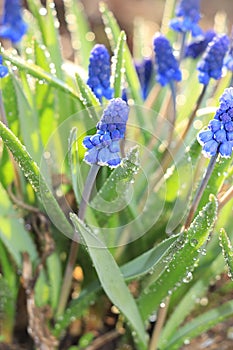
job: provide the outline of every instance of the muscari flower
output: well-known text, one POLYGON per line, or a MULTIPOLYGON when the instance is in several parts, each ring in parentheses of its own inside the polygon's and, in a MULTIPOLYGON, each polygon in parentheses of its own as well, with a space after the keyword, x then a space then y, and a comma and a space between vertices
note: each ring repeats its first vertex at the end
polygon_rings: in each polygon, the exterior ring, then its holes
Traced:
POLYGON ((223 34, 224 35, 216 35, 210 43, 209 43, 202 59, 199 63, 197 67, 199 71, 198 78, 200 83, 207 85, 211 77, 217 80, 221 78, 224 57, 228 49, 229 44, 229 40, 228 36, 223 34))
POLYGON ((126 127, 126 123, 128 119, 129 108, 126 102, 119 98, 114 99, 110 100, 109 104, 104 111, 102 116, 97 126, 97 130, 96 134, 90 136, 86 136, 83 141, 83 145, 88 149, 84 156, 84 160, 89 164, 106 165, 112 168, 117 166, 121 163, 120 150, 120 140, 124 138, 126 127))
POLYGON ((90 54, 88 73, 89 73, 87 83, 94 93, 98 99, 102 102, 102 97, 105 97, 107 99, 112 99, 113 90, 110 86, 110 76, 111 72, 110 57, 108 51, 104 45, 98 44, 95 45, 90 54))
POLYGON ((5 0, 4 5, 3 16, 1 20, 0 29, 0 37, 3 38, 11 40, 14 44, 20 41, 27 30, 27 26, 22 17, 22 13, 21 2, 20 0, 5 0))
POLYGON ((172 19, 170 23, 170 27, 174 30, 180 32, 187 33, 185 32, 191 31, 191 32, 193 36, 197 36, 202 34, 202 29, 198 26, 197 22, 198 23, 201 17, 200 12, 200 0, 181 0, 176 8, 176 12, 175 13, 178 18, 172 19))
POLYGON ((154 49, 156 57, 157 72, 156 79, 162 86, 164 86, 174 80, 179 81, 180 81, 182 77, 181 74, 178 63, 173 53, 172 48, 169 41, 162 34, 158 33, 157 33, 154 38, 154 49))
POLYGON ((153 74, 153 63, 151 58, 142 58, 144 59, 140 62, 136 62, 135 65, 136 70, 140 83, 142 91, 142 96, 144 100, 147 98, 149 90, 150 82, 151 78, 153 74))
POLYGON ((229 51, 224 59, 224 65, 228 70, 233 72, 233 30, 232 28, 231 38, 231 42, 229 51))
POLYGON ((190 57, 195 59, 196 58, 200 56, 206 49, 208 45, 212 40, 216 34, 213 30, 209 30, 204 33, 203 32, 203 36, 199 37, 188 45, 185 50, 185 57, 190 57))
POLYGON ((0 78, 1 78, 5 77, 8 73, 8 68, 2 64, 3 62, 2 56, 0 56, 0 78))
POLYGON ((206 157, 210 157, 216 155, 216 153, 219 153, 221 157, 228 158, 232 155, 233 141, 233 88, 231 87, 226 89, 220 98, 220 106, 216 112, 214 119, 209 122, 208 129, 199 133, 198 138, 199 143, 203 146, 203 153, 206 157))

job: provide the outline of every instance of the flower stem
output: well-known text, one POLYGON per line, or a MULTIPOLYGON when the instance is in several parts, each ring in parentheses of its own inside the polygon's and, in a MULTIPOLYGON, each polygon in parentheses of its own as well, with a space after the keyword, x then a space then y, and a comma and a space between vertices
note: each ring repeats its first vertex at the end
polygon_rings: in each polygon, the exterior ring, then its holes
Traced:
POLYGON ((153 331, 150 344, 149 346, 149 350, 157 350, 157 348, 159 337, 165 321, 169 305, 170 300, 170 296, 165 299, 164 305, 165 304, 162 308, 160 305, 160 308, 158 312, 158 316, 157 319, 156 324, 153 331))
MULTIPOLYGON (((79 244, 75 239, 71 244, 69 255, 67 263, 64 277, 61 292, 60 298, 57 310, 57 317, 63 314, 69 296, 72 280, 72 275, 78 252, 79 244)), ((92 165, 88 174, 85 184, 82 196, 82 200, 81 200, 78 213, 78 217, 82 220, 84 220, 86 210, 87 206, 96 178, 98 172, 100 167, 99 165, 92 165)), ((73 237, 77 239, 77 236, 73 237)))
POLYGON ((198 206, 204 191, 206 187, 212 173, 218 156, 218 152, 217 151, 216 155, 211 158, 207 169, 205 174, 193 200, 190 210, 185 223, 184 225, 184 229, 187 229, 190 225, 195 214, 196 210, 198 206))
POLYGON ((181 41, 181 45, 179 59, 179 64, 180 64, 184 56, 185 51, 185 47, 186 39, 187 35, 186 34, 188 33, 184 32, 183 31, 181 41))

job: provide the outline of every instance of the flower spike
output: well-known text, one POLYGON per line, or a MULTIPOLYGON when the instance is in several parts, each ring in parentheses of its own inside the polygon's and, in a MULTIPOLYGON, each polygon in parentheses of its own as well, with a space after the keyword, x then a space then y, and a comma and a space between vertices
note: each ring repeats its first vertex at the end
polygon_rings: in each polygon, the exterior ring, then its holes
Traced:
POLYGON ((218 152, 221 157, 228 158, 232 155, 233 141, 233 88, 231 87, 226 89, 220 98, 220 106, 217 111, 213 120, 209 121, 208 130, 202 131, 199 133, 198 138, 199 143, 203 146, 203 154, 207 157, 215 156, 218 152))
POLYGON ((217 80, 221 78, 224 57, 228 49, 229 45, 229 40, 228 36, 223 34, 224 35, 216 35, 210 43, 209 43, 202 59, 199 63, 197 67, 199 71, 199 75, 198 76, 199 82, 205 85, 209 83, 210 78, 213 78, 217 80))
POLYGON ((94 93, 98 99, 102 102, 102 98, 111 99, 112 97, 113 91, 110 85, 110 76, 111 72, 110 57, 108 51, 104 45, 96 44, 92 50, 90 55, 88 71, 89 73, 87 83, 94 93))
POLYGON ((202 34, 202 29, 198 26, 197 22, 198 23, 201 17, 200 12, 200 0, 181 0, 176 8, 176 16, 179 17, 172 20, 171 19, 170 26, 171 28, 176 31, 185 33, 189 31, 191 31, 191 32, 193 36, 197 36, 202 34))
POLYGON ((5 0, 4 5, 3 17, 1 21, 0 30, 0 37, 3 38, 10 40, 12 43, 16 43, 20 41, 27 30, 27 25, 24 21, 22 17, 22 15, 21 0, 5 0))
POLYGON ((162 34, 158 33, 157 33, 154 38, 153 45, 154 43, 154 49, 156 56, 157 69, 157 73, 156 80, 163 86, 167 85, 169 83, 174 80, 179 81, 180 81, 182 77, 181 74, 178 63, 173 53, 172 48, 169 41, 162 34))
POLYGON ((90 136, 86 136, 83 141, 83 145, 87 148, 84 159, 89 164, 106 165, 112 168, 117 166, 121 163, 120 152, 120 140, 124 138, 126 127, 126 123, 128 119, 129 108, 126 102, 119 98, 114 99, 110 100, 109 104, 104 111, 102 117, 100 121, 97 125, 97 134, 90 136))
POLYGON ((209 43, 210 42, 211 42, 216 34, 213 30, 207 30, 203 35, 203 37, 199 38, 198 38, 192 42, 186 47, 185 52, 185 57, 190 57, 194 59, 195 59, 201 55, 206 49, 209 43))

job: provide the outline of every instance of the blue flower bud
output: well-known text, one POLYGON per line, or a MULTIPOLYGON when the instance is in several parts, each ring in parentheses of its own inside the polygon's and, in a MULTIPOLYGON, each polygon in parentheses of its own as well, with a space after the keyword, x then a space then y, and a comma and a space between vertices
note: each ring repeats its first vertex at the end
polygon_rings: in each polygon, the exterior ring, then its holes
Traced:
POLYGON ((110 56, 108 51, 104 45, 96 44, 92 50, 90 55, 88 71, 89 75, 88 78, 87 83, 94 93, 98 99, 102 102, 102 98, 110 99, 112 98, 113 90, 110 86, 110 77, 111 73, 110 56))
POLYGON ((201 55, 206 49, 208 45, 212 40, 216 34, 213 30, 207 30, 201 37, 197 37, 197 39, 188 45, 185 50, 185 58, 188 57, 194 58, 195 59, 201 55))
POLYGON ((153 74, 153 64, 152 59, 148 58, 144 58, 141 62, 136 62, 135 65, 136 70, 141 86, 142 92, 142 96, 144 100, 147 98, 149 90, 150 84, 151 79, 153 74))
POLYGON ((233 145, 233 113, 232 109, 233 101, 233 88, 226 88, 220 99, 220 106, 216 112, 214 119, 210 121, 208 127, 209 131, 201 131, 197 137, 199 142, 203 147, 203 152, 206 157, 210 157, 216 155, 218 152, 221 157, 227 158, 231 156, 233 145))
POLYGON ((0 30, 0 37, 3 38, 7 39, 13 42, 14 43, 16 43, 20 41, 27 30, 27 26, 22 17, 22 10, 21 1, 19 0, 5 0, 4 5, 3 16, 1 21, 0 30))
POLYGON ((200 15, 200 0, 181 0, 176 8, 176 16, 179 17, 172 20, 171 19, 170 26, 171 28, 176 31, 185 33, 189 31, 191 31, 192 35, 195 36, 202 34, 202 30, 201 29, 198 25, 197 23, 199 22, 201 16, 200 15))
POLYGON ((224 57, 228 49, 229 43, 229 39, 227 35, 216 35, 213 39, 208 45, 204 55, 202 59, 199 63, 197 67, 199 71, 199 75, 198 76, 199 82, 205 85, 209 83, 210 78, 213 78, 217 80, 221 78, 224 57))
POLYGON ((8 68, 2 64, 3 62, 2 56, 0 56, 0 78, 1 78, 5 77, 8 73, 8 68))
POLYGON ((154 50, 156 55, 156 59, 157 71, 156 80, 163 86, 167 85, 170 82, 174 80, 179 81, 180 81, 182 77, 181 74, 178 63, 174 56, 171 45, 170 44, 168 40, 162 34, 158 33, 157 33, 154 38, 154 50))
POLYGON ((116 98, 111 100, 109 104, 103 112, 102 117, 100 121, 97 125, 97 134, 90 136, 86 136, 83 141, 83 145, 88 149, 84 157, 85 161, 90 164, 106 165, 110 167, 114 167, 118 166, 121 162, 120 151, 120 140, 124 138, 124 135, 126 127, 126 123, 128 119, 129 108, 126 102, 120 98, 116 98), (98 132, 101 131, 101 134, 98 132))

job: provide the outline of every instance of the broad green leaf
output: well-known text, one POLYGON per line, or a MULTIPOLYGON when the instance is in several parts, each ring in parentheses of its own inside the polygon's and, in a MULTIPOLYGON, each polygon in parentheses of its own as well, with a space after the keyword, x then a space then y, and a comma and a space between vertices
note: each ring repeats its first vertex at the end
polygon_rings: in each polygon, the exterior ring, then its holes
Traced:
POLYGON ((177 235, 169 238, 165 240, 158 245, 132 260, 125 264, 120 268, 125 280, 129 281, 130 280, 137 279, 147 274, 154 273, 156 266, 160 260, 164 258, 169 249, 175 241, 177 239, 177 235))
POLYGON ((183 344, 185 340, 190 340, 195 337, 207 331, 217 324, 225 320, 233 315, 233 301, 229 301, 218 307, 204 313, 190 321, 177 331, 174 336, 166 346, 159 349, 164 350, 176 350, 180 349, 183 344))
POLYGON ((0 121, 0 136, 3 140, 5 144, 9 149, 12 153, 16 161, 21 168, 25 176, 29 182, 32 186, 38 197, 51 211, 56 219, 55 223, 56 222, 62 232, 65 232, 72 237, 73 235, 73 230, 71 226, 67 220, 63 212, 59 206, 50 189, 44 177, 40 173, 38 165, 34 162, 29 154, 25 148, 21 143, 17 137, 0 121), (41 197, 43 194, 43 198, 41 197))
POLYGON ((55 310, 57 306, 60 294, 60 291, 62 279, 61 262, 59 256, 57 252, 54 252, 53 254, 48 257, 46 262, 48 275, 49 284, 50 302, 51 307, 55 310))
POLYGON ((42 269, 36 282, 35 289, 35 301, 37 306, 40 307, 47 305, 49 302, 50 291, 50 287, 48 283, 48 279, 47 274, 46 274, 44 269, 42 269))
POLYGON ((67 16, 67 21, 69 30, 70 30, 73 47, 77 53, 77 59, 79 64, 85 69, 87 69, 89 62, 89 58, 94 42, 94 33, 91 32, 84 10, 83 6, 80 0, 77 1, 73 0, 65 0, 64 3, 67 16))
POLYGON ((14 56, 10 54, 6 54, 8 53, 3 51, 1 53, 5 60, 10 62, 14 65, 28 73, 34 77, 40 80, 49 84, 59 90, 64 92, 79 102, 83 110, 84 108, 85 110, 85 106, 81 97, 77 92, 73 90, 74 89, 53 75, 47 72, 40 67, 32 63, 27 62, 20 57, 18 56, 14 56))
POLYGON ((143 323, 134 299, 129 290, 124 280, 119 268, 114 259, 105 245, 75 214, 71 213, 70 216, 76 230, 81 236, 83 241, 87 246, 91 258, 99 278, 101 285, 109 298, 124 315, 129 322, 136 335, 135 336, 142 349, 146 349, 147 338, 143 323))
MULTIPOLYGON (((135 103, 140 105, 142 104, 141 91, 139 80, 136 72, 131 54, 129 49, 127 45, 125 45, 125 54, 124 52, 125 63, 126 75, 128 83, 129 90, 131 91, 132 97, 135 101, 135 103)), ((100 2, 100 12, 102 13, 102 17, 106 28, 106 35, 107 33, 113 52, 116 47, 121 31, 119 26, 112 12, 108 10, 106 3, 100 2)))
POLYGON ((78 203, 80 203, 82 196, 81 190, 80 189, 80 185, 82 180, 80 172, 80 165, 78 151, 77 129, 78 128, 72 128, 70 132, 70 134, 68 142, 68 150, 69 164, 71 176, 72 186, 75 196, 77 204, 78 203))
POLYGON ((112 69, 113 73, 112 72, 113 78, 113 82, 114 96, 115 98, 123 96, 122 95, 122 89, 124 78, 124 53, 126 40, 126 36, 124 31, 121 31, 120 35, 118 39, 117 46, 114 53, 113 61, 113 65, 112 69))
POLYGON ((192 273, 198 258, 200 250, 203 245, 206 241, 216 219, 217 215, 217 202, 214 196, 210 196, 210 201, 199 213, 188 230, 181 234, 177 241, 179 244, 173 257, 167 263, 166 269, 159 276, 150 276, 151 283, 147 283, 147 287, 142 292, 138 299, 138 303, 143 319, 146 320, 152 312, 156 310, 162 300, 176 288, 181 283, 186 282, 192 278, 192 273))
POLYGON ((23 141, 29 152, 35 161, 40 162, 43 150, 43 146, 42 145, 40 136, 38 132, 39 126, 38 127, 37 111, 32 108, 29 104, 25 96, 22 88, 17 80, 18 79, 13 79, 15 89, 17 98, 18 108, 18 115, 20 123, 20 129, 23 141))
MULTIPOLYGON (((197 280, 189 289, 186 293, 182 293, 182 297, 178 298, 175 302, 173 311, 167 321, 160 336, 159 344, 159 348, 166 348, 166 346, 170 340, 174 335, 179 327, 184 321, 187 316, 197 307, 197 299, 201 299, 207 292, 211 281, 215 278, 217 274, 221 274, 223 269, 223 265, 221 253, 216 257, 214 257, 213 262, 206 266, 205 270, 201 270, 201 274, 198 275, 197 280), (178 304, 176 303, 178 299, 178 304)), ((173 295, 172 297, 170 305, 172 307, 171 302, 172 304, 173 295)))
POLYGON ((220 232, 219 240, 220 244, 226 264, 229 270, 229 275, 233 280, 233 248, 230 240, 225 230, 222 228, 220 232))
MULTIPOLYGON (((162 243, 146 252, 140 256, 134 259, 120 267, 120 270, 126 282, 139 278, 153 270, 158 261, 162 258, 166 251, 170 248, 171 244, 178 238, 174 236, 162 242, 162 243)), ((70 302, 68 308, 62 317, 59 317, 56 323, 54 333, 56 336, 60 335, 63 330, 67 328, 71 321, 71 319, 75 319, 80 317, 84 314, 90 303, 94 302, 98 297, 98 293, 101 289, 101 284, 97 281, 90 285, 87 289, 83 290, 80 296, 76 299, 70 302)))
POLYGON ((37 254, 35 246, 28 232, 24 228, 23 222, 20 219, 18 214, 10 201, 6 192, 0 183, 0 238, 16 263, 19 268, 21 265, 21 256, 22 252, 27 251, 33 262, 37 258, 37 254))
POLYGON ((13 81, 13 76, 12 74, 8 74, 4 79, 1 79, 0 83, 2 96, 7 122, 11 130, 17 135, 18 135, 19 127, 18 114, 18 110, 17 99, 13 81))
POLYGON ((4 341, 7 342, 11 343, 12 341, 13 334, 13 330, 15 318, 15 299, 17 290, 12 289, 10 285, 7 283, 6 279, 1 276, 3 275, 0 275, 0 321, 1 337, 2 335, 4 341))
POLYGON ((203 206, 208 202, 208 198, 210 194, 212 194, 217 195, 225 180, 228 175, 228 170, 232 162, 231 158, 226 159, 222 158, 219 158, 216 163, 214 167, 214 169, 209 180, 198 207, 199 211, 202 206, 203 206))
POLYGON ((100 211, 108 210, 110 204, 114 207, 114 211, 121 208, 127 201, 127 195, 129 187, 130 182, 132 182, 136 173, 137 173, 139 165, 139 151, 138 147, 133 147, 129 152, 123 160, 122 165, 114 169, 100 190, 92 200, 91 202, 91 206, 100 211))

